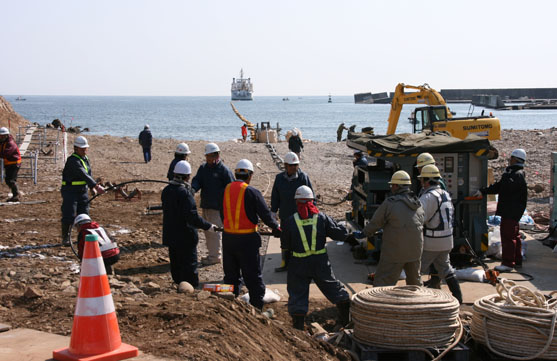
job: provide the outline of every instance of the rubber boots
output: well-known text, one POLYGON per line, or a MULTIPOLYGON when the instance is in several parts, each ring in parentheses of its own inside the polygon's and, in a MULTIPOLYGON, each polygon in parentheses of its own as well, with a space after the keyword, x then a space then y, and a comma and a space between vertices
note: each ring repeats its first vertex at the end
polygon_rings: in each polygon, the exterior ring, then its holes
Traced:
POLYGON ((342 326, 346 326, 350 321, 350 300, 346 300, 341 302, 336 305, 338 309, 339 313, 339 319, 340 323, 342 326))
POLYGON ((282 249, 281 252, 281 258, 282 258, 280 267, 275 268, 274 272, 282 272, 287 271, 288 262, 290 257, 290 253, 288 250, 282 249))
POLYGON ((304 331, 305 321, 305 315, 301 314, 294 314, 293 316, 292 314, 293 326, 294 328, 300 330, 304 331))
POLYGON ((459 304, 462 304, 463 300, 462 299, 462 294, 461 289, 459 283, 454 274, 449 276, 445 279, 445 280, 449 289, 454 297, 459 301, 459 304))
POLYGON ((72 226, 72 224, 64 223, 63 222, 61 226, 62 244, 65 246, 70 246, 69 231, 72 226))
POLYGON ((7 202, 19 202, 19 193, 18 189, 17 184, 13 183, 9 185, 9 186, 12 192, 12 197, 8 199, 7 198, 7 202))
POLYGON ((430 279, 424 282, 424 286, 428 288, 442 289, 441 288, 441 280, 438 275, 437 275, 434 274, 430 276, 430 279))

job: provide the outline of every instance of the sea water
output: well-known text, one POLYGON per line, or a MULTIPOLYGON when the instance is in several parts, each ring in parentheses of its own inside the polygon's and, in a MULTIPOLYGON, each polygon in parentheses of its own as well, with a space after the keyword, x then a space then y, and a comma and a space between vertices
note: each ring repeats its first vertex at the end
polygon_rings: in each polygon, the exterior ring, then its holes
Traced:
MULTIPOLYGON (((224 141, 241 137, 240 127, 243 123, 232 110, 230 98, 226 96, 204 97, 171 97, 97 96, 22 96, 26 101, 15 101, 16 96, 5 96, 17 112, 30 121, 45 124, 57 118, 67 126, 89 127, 89 134, 137 137, 145 124, 149 124, 155 137, 188 140, 224 141)), ((327 96, 305 96, 288 98, 268 96, 264 97, 255 97, 253 101, 237 101, 232 103, 246 119, 253 123, 269 122, 272 127, 282 127, 282 134, 295 127, 301 130, 305 139, 327 142, 336 141, 336 130, 341 122, 348 127, 355 124, 357 132, 364 127, 373 127, 376 134, 386 134, 390 104, 354 104, 353 96, 333 96, 330 104, 327 96)), ((502 129, 546 129, 557 125, 557 110, 508 110, 502 111, 485 109, 486 116, 491 112, 500 119, 502 129)), ((470 112, 477 117, 484 108, 473 107, 469 104, 449 104, 450 109, 459 117, 467 116, 470 112)), ((412 132, 408 118, 415 106, 405 104, 398 123, 397 132, 412 132)))

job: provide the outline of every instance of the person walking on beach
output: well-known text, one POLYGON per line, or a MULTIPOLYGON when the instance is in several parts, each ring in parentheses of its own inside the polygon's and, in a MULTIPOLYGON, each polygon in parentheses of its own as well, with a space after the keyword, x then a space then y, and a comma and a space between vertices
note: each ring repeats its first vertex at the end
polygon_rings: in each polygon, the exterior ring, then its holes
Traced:
POLYGON ((235 180, 227 185, 224 194, 222 206, 222 214, 224 227, 223 238, 223 266, 225 283, 234 285, 234 295, 239 296, 241 282, 242 278, 249 292, 249 302, 256 308, 262 311, 265 286, 262 278, 260 256, 261 238, 257 230, 257 225, 260 219, 272 229, 273 236, 280 237, 280 226, 273 217, 260 191, 248 185, 251 181, 254 171, 252 163, 246 159, 242 159, 237 164, 234 171, 235 180))
POLYGON ((144 127, 144 130, 140 132, 139 137, 139 144, 142 146, 144 159, 145 163, 147 163, 151 161, 151 152, 152 140, 152 136, 149 125, 147 123, 144 127))
MULTIPOLYGON (((300 186, 304 185, 312 189, 312 186, 308 175, 299 169, 299 160, 297 156, 294 152, 290 152, 285 155, 284 160, 285 171, 276 175, 271 194, 271 211, 276 215, 277 210, 279 213, 279 217, 281 225, 292 215, 296 212, 296 201, 294 198, 296 191, 300 186)), ((280 267, 275 268, 276 273, 286 271, 290 253, 289 249, 284 247, 281 242, 281 254, 282 258, 280 267)))
POLYGON ((345 127, 345 123, 341 123, 337 129, 337 142, 341 142, 343 133, 344 130, 348 130, 349 129, 345 127))
POLYGON ((188 145, 185 143, 179 143, 176 148, 174 155, 174 159, 171 161, 167 174, 167 179, 171 182, 174 178, 174 169, 176 165, 179 161, 186 160, 187 160, 188 156, 191 152, 188 145))
POLYGON ((501 235, 502 255, 502 261, 501 265, 495 267, 495 270, 502 272, 510 272, 514 268, 518 268, 522 266, 522 247, 521 237, 519 231, 519 222, 526 208, 527 202, 527 184, 525 179, 524 166, 526 159, 526 153, 524 149, 516 149, 512 151, 508 166, 502 175, 500 180, 486 188, 481 188, 474 196, 482 196, 486 194, 499 194, 496 212, 501 218, 500 231, 501 235))
POLYGON ((177 163, 174 169, 174 179, 163 190, 161 196, 163 211, 163 244, 169 248, 170 268, 173 281, 178 285, 182 282, 189 282, 194 288, 199 286, 197 253, 198 237, 198 228, 216 233, 216 227, 199 216, 197 210, 194 198, 194 193, 189 181, 191 174, 191 165, 186 161, 182 160, 177 163))
POLYGON ((312 190, 307 186, 301 186, 295 191, 296 211, 282 225, 281 241, 293 254, 288 268, 287 281, 287 290, 289 295, 288 304, 288 311, 293 321, 293 327, 302 330, 304 329, 305 316, 308 312, 309 294, 309 287, 312 280, 331 303, 335 304, 339 310, 341 327, 349 323, 350 298, 345 288, 334 276, 325 246, 327 237, 339 241, 343 241, 350 235, 345 227, 337 224, 334 220, 318 210, 313 202, 314 198, 312 190))
POLYGON ((17 177, 21 163, 21 157, 19 149, 12 135, 9 134, 9 129, 5 127, 0 127, 0 158, 3 158, 6 185, 12 190, 12 196, 6 200, 9 202, 19 202, 19 192, 17 184, 17 177))
POLYGON ((296 154, 300 160, 301 158, 301 152, 303 148, 304 148, 303 143, 296 129, 294 129, 288 141, 288 147, 290 151, 296 153, 296 154))
POLYGON ((248 131, 247 133, 247 129, 246 124, 243 124, 241 128, 241 133, 243 140, 243 142, 246 142, 248 131))
MULTIPOLYGON (((224 165, 220 158, 220 149, 216 143, 208 143, 205 147, 205 154, 206 162, 201 165, 191 183, 195 192, 201 190, 201 199, 202 217, 209 222, 222 228, 223 224, 220 214, 225 187, 230 183, 234 181, 234 176, 228 167, 224 165)), ((208 252, 208 256, 201 260, 202 264, 207 265, 217 264, 221 262, 221 237, 220 233, 204 231, 208 252)))
POLYGON ((62 185, 61 189, 62 201, 61 209, 62 213, 61 225, 62 241, 63 245, 69 245, 68 232, 73 225, 74 219, 77 214, 89 214, 89 206, 87 188, 92 189, 94 193, 103 194, 106 190, 92 178, 92 171, 89 159, 86 155, 89 147, 87 139, 81 135, 74 139, 74 153, 67 158, 62 175, 62 185))

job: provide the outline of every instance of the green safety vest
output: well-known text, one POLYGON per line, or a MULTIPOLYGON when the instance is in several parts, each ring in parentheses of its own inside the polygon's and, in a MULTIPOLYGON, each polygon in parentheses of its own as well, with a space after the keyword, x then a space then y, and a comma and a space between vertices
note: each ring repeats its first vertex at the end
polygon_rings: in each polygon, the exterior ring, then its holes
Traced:
MULTIPOLYGON (((85 169, 86 173, 88 173, 88 168, 84 160, 78 155, 74 153, 71 155, 74 156, 78 158, 81 162, 83 166, 85 169)), ((86 185, 86 182, 84 181, 73 181, 72 180, 71 185, 86 185)), ((67 183, 66 181, 62 181, 62 185, 66 185, 67 183)))
POLYGON ((316 252, 317 230, 317 224, 318 216, 316 213, 311 219, 301 220, 298 213, 294 214, 295 221, 299 231, 302 242, 305 252, 303 253, 293 252, 293 257, 307 257, 313 255, 323 254, 327 252, 326 248, 321 249, 316 252), (308 245, 307 238, 305 232, 303 228, 306 225, 312 225, 312 231, 311 250, 308 245))

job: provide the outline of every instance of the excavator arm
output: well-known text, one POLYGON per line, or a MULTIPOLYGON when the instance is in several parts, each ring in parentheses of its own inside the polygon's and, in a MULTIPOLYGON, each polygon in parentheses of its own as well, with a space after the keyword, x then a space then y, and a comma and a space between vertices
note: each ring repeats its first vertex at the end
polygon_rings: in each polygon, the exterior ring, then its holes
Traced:
MULTIPOLYGON (((419 86, 406 85, 400 82, 396 87, 394 95, 391 104, 391 108, 388 120, 388 124, 387 135, 394 134, 397 127, 398 121, 404 104, 423 104, 431 106, 436 105, 446 105, 444 98, 435 90, 431 88, 426 84, 419 86), (418 91, 407 93, 405 93, 405 89, 413 89, 418 91)), ((451 113, 447 111, 447 116, 451 118, 451 113)))

